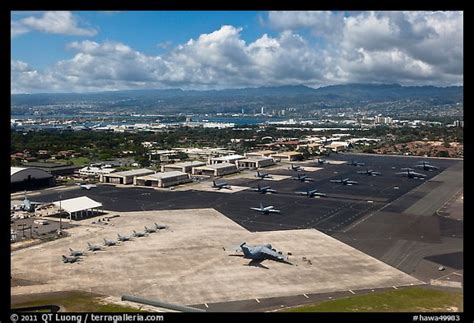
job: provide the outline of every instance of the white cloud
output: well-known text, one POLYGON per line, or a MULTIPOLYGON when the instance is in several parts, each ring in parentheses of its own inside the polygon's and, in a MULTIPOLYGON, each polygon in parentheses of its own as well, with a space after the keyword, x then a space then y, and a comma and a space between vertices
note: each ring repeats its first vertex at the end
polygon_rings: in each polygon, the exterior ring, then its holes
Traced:
POLYGON ((35 16, 31 16, 17 20, 12 20, 11 26, 12 32, 12 37, 31 31, 37 31, 47 33, 81 36, 93 36, 97 34, 97 30, 90 28, 79 27, 78 18, 68 11, 46 11, 39 17, 35 16))
POLYGON ((176 87, 197 89, 300 84, 311 86, 358 82, 397 83, 408 85, 444 85, 463 84, 463 37, 462 12, 363 12, 347 17, 340 14, 324 13, 317 15, 313 13, 303 14, 293 13, 270 13, 268 18, 275 28, 282 28, 276 36, 264 34, 252 42, 246 42, 241 36, 242 28, 227 25, 169 49, 164 54, 156 56, 140 52, 123 43, 108 41, 100 43, 88 40, 71 42, 66 47, 74 54, 70 59, 62 60, 42 71, 35 70, 22 62, 12 61, 12 87, 16 92, 61 91, 92 91, 135 88, 159 88, 176 87), (306 38, 297 32, 299 28, 310 28, 312 36, 306 38), (329 27, 335 20, 339 24, 333 28, 334 38, 329 27), (312 17, 322 17, 320 21, 312 24, 312 17), (322 25, 323 29, 315 28, 322 25))

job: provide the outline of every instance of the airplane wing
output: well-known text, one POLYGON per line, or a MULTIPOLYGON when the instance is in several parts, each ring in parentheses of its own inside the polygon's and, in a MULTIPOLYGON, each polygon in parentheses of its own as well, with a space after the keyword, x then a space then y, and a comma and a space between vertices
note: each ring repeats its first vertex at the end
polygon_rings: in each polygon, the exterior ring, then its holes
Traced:
POLYGON ((262 248, 262 250, 260 252, 266 256, 266 257, 281 260, 285 260, 285 257, 277 252, 272 250, 268 248, 262 248))
POLYGON ((279 213, 282 211, 275 209, 270 209, 265 211, 268 211, 266 212, 275 213, 279 213))
POLYGON ((262 209, 260 208, 252 207, 249 209, 257 211, 262 211, 262 209))

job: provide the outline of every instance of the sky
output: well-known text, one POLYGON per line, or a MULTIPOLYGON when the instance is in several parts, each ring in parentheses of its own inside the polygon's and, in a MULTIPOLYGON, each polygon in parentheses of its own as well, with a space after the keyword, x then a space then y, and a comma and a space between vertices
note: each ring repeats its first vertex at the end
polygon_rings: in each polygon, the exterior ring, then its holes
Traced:
POLYGON ((421 86, 425 85, 448 86, 463 84, 463 13, 459 11, 434 12, 418 11, 401 12, 397 11, 382 12, 362 11, 337 12, 318 11, 116 11, 20 11, 11 13, 11 93, 91 92, 130 89, 159 89, 176 88, 197 90, 290 85, 304 85, 315 88, 328 85, 354 83, 396 83, 408 86, 421 86))

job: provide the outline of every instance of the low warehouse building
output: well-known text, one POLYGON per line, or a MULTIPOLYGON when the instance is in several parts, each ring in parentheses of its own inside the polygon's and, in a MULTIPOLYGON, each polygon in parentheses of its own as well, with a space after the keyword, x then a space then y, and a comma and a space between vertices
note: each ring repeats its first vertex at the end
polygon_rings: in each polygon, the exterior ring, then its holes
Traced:
POLYGON ((171 171, 169 172, 157 173, 145 176, 135 177, 134 185, 140 186, 144 186, 159 187, 163 188, 177 185, 187 183, 192 181, 189 174, 179 171, 171 171))
POLYGON ((180 171, 184 173, 188 173, 191 174, 192 170, 193 167, 197 167, 206 165, 206 163, 201 161, 190 161, 188 162, 184 162, 172 164, 163 165, 161 168, 162 173, 163 172, 172 171, 180 171))
POLYGON ((130 184, 134 183, 134 178, 136 177, 149 175, 155 173, 155 171, 148 169, 137 169, 133 170, 125 171, 121 172, 117 172, 109 174, 104 174, 100 176, 100 181, 104 183, 123 184, 130 184))
POLYGON ((263 158, 252 158, 242 159, 237 161, 237 165, 239 169, 256 169, 258 168, 267 167, 275 164, 274 159, 270 157, 267 157, 263 158))
POLYGON ((51 174, 40 169, 36 168, 11 167, 11 191, 28 190, 45 187, 51 186, 55 184, 54 178, 51 174))
POLYGON ((261 151, 256 151, 244 153, 247 158, 259 158, 268 157, 275 153, 275 151, 269 150, 259 150, 261 151))
POLYGON ((298 160, 302 160, 303 158, 302 154, 298 152, 292 151, 288 151, 290 152, 284 152, 273 154, 272 157, 277 160, 293 161, 298 160))
POLYGON ((222 176, 238 172, 238 170, 235 164, 227 163, 221 163, 219 164, 210 165, 195 167, 193 167, 192 172, 193 175, 199 175, 218 176, 222 176))
POLYGON ((91 216, 95 216, 103 213, 103 205, 85 196, 59 201, 52 202, 58 210, 58 211, 62 209, 68 215, 70 220, 80 220, 91 216))
POLYGON ((237 159, 238 160, 246 158, 244 156, 233 154, 235 155, 230 155, 218 157, 214 157, 210 159, 210 164, 230 163, 235 164, 236 164, 237 159))

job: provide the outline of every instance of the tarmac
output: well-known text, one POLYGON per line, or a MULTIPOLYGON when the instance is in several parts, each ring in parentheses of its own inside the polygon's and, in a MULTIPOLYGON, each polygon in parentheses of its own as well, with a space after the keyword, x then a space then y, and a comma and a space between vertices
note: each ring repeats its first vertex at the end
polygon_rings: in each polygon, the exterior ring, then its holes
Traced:
POLYGON ((15 278, 37 283, 33 285, 19 286, 11 288, 12 295, 57 291, 80 290, 117 297, 127 294, 181 304, 197 304, 311 294, 385 287, 418 285, 420 281, 316 230, 310 229, 251 233, 212 208, 191 210, 156 211, 117 213, 121 216, 111 219, 109 225, 94 225, 90 219, 82 225, 70 229, 68 237, 12 253, 12 274, 15 278), (87 241, 96 244, 102 244, 102 238, 115 239, 117 233, 129 234, 134 230, 143 230, 144 225, 150 226, 155 222, 168 225, 168 229, 110 247, 95 253, 88 251, 81 261, 71 264, 62 262, 61 255, 68 253, 68 248, 85 250, 87 241), (252 244, 272 243, 273 247, 285 253, 290 252, 289 260, 293 265, 270 261, 262 262, 263 267, 248 266, 249 260, 239 256, 233 249, 243 241, 252 244))
POLYGON ((248 171, 223 178, 233 189, 213 190, 210 180, 178 186, 173 190, 103 185, 88 191, 77 188, 43 190, 34 194, 34 201, 52 201, 80 196, 87 196, 102 203, 105 209, 124 216, 114 219, 113 226, 101 226, 100 230, 87 224, 91 219, 76 222, 81 226, 69 230, 85 230, 81 243, 117 228, 128 230, 137 225, 139 230, 152 219, 163 219, 173 224, 172 231, 158 234, 170 238, 144 244, 138 250, 125 244, 87 257, 79 264, 61 264, 59 250, 67 250, 67 244, 82 247, 72 236, 38 246, 49 260, 45 263, 37 258, 20 256, 33 248, 20 251, 12 257, 12 271, 19 279, 47 281, 47 284, 17 287, 15 294, 28 293, 36 288, 50 290, 69 290, 80 283, 93 290, 94 283, 108 295, 120 297, 118 290, 125 290, 129 293, 173 302, 182 299, 185 304, 216 304, 215 309, 224 309, 263 308, 264 299, 279 298, 276 302, 268 301, 269 305, 293 304, 304 295, 335 295, 342 292, 391 287, 386 279, 398 277, 391 283, 404 285, 409 274, 414 277, 411 283, 431 283, 450 273, 462 278, 463 229, 462 212, 463 162, 458 160, 355 154, 334 154, 326 159, 330 164, 319 165, 312 161, 295 163, 306 169, 299 172, 288 170, 289 162, 263 169, 275 178, 262 180, 255 177, 255 172, 248 171), (291 266, 278 263, 268 263, 269 270, 245 266, 247 260, 217 254, 231 244, 237 244, 244 239, 249 243, 270 243, 278 249, 292 252, 296 260, 303 255, 313 260, 307 275, 298 273, 305 265, 291 266), (415 170, 428 176, 424 180, 414 180, 394 174, 404 167, 411 167, 426 159, 440 171, 415 170), (384 266, 393 270, 386 276, 371 277, 361 264, 374 260, 378 265, 371 269, 377 273, 384 266), (281 210, 280 214, 266 215, 250 210, 261 203, 281 210), (321 198, 309 198, 294 193, 315 188, 328 196, 321 198), (75 268, 68 273, 83 278, 67 279, 68 271, 55 272, 59 282, 52 285, 52 268, 75 268), (278 190, 276 194, 261 194, 250 190, 258 184, 278 190), (102 282, 86 278, 110 271, 114 280, 102 282), (343 177, 358 181, 359 185, 348 186, 329 182, 343 177), (315 181, 306 183, 292 179, 297 173, 309 175, 315 181), (356 173, 368 169, 382 172, 382 176, 369 176, 356 173), (366 164, 360 167, 348 165, 352 159, 366 164), (211 280, 215 278, 218 286, 206 286, 205 279, 211 280), (103 257, 94 266, 88 263, 99 256, 103 257), (157 256, 162 261, 157 264, 149 259, 157 256), (262 304, 249 306, 256 297, 262 304), (121 249, 126 256, 112 252, 121 249), (446 267, 445 271, 437 271, 440 265, 446 267), (131 287, 132 281, 142 288, 131 287), (128 262, 134 263, 134 268, 128 268, 128 262), (131 217, 132 222, 120 223, 131 217), (185 288, 189 298, 179 288, 185 288), (287 297, 283 304, 280 297, 287 297), (29 271, 21 271, 26 265, 29 271), (150 270, 148 263, 155 264, 150 270))

